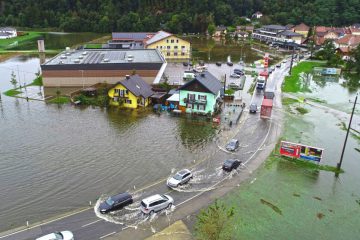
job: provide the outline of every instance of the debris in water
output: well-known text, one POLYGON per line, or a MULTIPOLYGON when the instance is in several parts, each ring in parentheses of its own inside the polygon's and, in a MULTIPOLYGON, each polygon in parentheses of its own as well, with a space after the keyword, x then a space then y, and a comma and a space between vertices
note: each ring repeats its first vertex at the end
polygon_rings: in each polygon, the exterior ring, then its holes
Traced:
POLYGON ((357 199, 356 202, 357 203, 360 205, 360 199, 357 199))
POLYGON ((322 219, 325 215, 322 213, 317 213, 317 217, 318 219, 322 219))
POLYGON ((152 233, 156 233, 156 231, 154 227, 152 225, 151 228, 152 233))
POLYGON ((293 192, 293 196, 298 197, 300 197, 300 194, 294 193, 293 192))
POLYGON ((266 205, 270 207, 276 212, 281 215, 282 215, 282 211, 276 206, 273 204, 263 199, 260 199, 261 203, 266 205))
POLYGON ((328 209, 329 212, 333 213, 334 211, 332 209, 328 209))
POLYGON ((319 197, 315 196, 313 198, 317 200, 321 201, 323 200, 319 197))

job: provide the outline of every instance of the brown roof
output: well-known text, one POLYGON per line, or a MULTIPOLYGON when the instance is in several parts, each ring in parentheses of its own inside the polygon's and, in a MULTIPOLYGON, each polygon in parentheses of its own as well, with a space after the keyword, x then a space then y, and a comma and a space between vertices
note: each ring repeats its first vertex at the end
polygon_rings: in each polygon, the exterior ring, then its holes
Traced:
POLYGON ((351 33, 359 33, 360 31, 360 29, 356 28, 351 28, 349 29, 351 33))
POLYGON ((355 47, 360 44, 360 36, 354 35, 348 34, 350 35, 345 35, 345 36, 341 38, 336 41, 338 44, 345 45, 353 47, 355 47))
POLYGON ((309 31, 310 27, 303 23, 300 24, 295 26, 294 29, 296 31, 309 31))

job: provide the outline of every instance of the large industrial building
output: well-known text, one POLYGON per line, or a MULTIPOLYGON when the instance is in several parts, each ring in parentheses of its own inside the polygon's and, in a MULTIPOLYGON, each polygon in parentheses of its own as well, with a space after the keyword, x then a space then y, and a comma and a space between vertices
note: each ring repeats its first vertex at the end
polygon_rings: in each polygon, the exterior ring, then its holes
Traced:
POLYGON ((161 52, 156 49, 138 49, 116 50, 72 50, 68 49, 41 65, 44 87, 85 87, 100 83, 114 84, 123 79, 125 75, 137 74, 148 83, 159 82, 166 67, 166 61, 161 52))

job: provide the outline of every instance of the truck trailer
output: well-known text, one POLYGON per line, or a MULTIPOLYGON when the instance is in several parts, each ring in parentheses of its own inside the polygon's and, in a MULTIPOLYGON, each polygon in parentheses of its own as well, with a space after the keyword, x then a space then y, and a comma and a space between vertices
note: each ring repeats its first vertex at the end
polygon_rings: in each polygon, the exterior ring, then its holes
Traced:
POLYGON ((269 119, 271 116, 272 109, 273 105, 273 101, 272 99, 268 99, 264 98, 262 102, 260 116, 260 118, 265 119, 269 119))

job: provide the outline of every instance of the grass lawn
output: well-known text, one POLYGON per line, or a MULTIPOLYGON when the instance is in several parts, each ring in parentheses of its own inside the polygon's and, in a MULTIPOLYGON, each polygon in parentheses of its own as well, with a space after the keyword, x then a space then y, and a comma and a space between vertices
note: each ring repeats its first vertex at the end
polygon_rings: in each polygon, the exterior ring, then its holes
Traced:
POLYGON ((8 49, 12 47, 11 45, 14 44, 14 46, 16 46, 20 45, 25 42, 41 36, 41 33, 39 32, 25 32, 25 35, 16 37, 15 38, 5 39, 0 39, 0 49, 8 49))
POLYGON ((39 78, 34 79, 34 81, 28 85, 26 86, 43 86, 42 77, 42 76, 37 77, 39 78))
POLYGON ((50 103, 61 104, 65 104, 70 103, 70 99, 69 97, 61 96, 60 97, 56 97, 46 102, 50 103))
POLYGON ((324 62, 323 62, 303 61, 305 62, 301 62, 296 66, 292 69, 292 73, 291 76, 289 76, 285 77, 285 81, 283 86, 282 88, 283 92, 291 92, 295 93, 296 92, 300 92, 304 90, 300 77, 300 74, 304 72, 307 73, 311 73, 314 67, 321 67, 325 66, 325 62, 324 62))
POLYGON ((89 44, 86 44, 85 47, 87 49, 101 49, 102 48, 102 44, 98 44, 93 43, 89 44))

